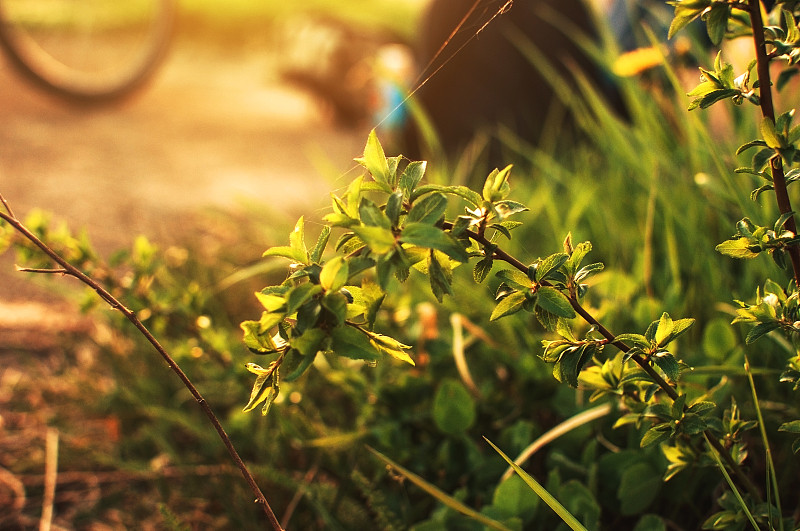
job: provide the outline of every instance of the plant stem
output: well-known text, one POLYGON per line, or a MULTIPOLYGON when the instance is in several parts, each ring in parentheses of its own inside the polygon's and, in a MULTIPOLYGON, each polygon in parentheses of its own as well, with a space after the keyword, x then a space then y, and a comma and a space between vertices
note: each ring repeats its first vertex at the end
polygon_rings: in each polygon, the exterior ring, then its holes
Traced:
POLYGON ((113 308, 121 312, 140 332, 161 356, 190 392, 210 421, 227 449, 230 456, 240 470, 251 490, 256 497, 255 502, 260 505, 275 531, 284 531, 277 518, 249 470, 239 455, 216 415, 195 386, 165 349, 131 310, 126 307, 98 283, 68 262, 30 231, 13 214, 4 197, 0 193, 0 201, 5 207, 8 213, 0 212, 0 218, 10 224, 13 228, 46 254, 55 262, 60 265, 62 269, 39 270, 29 269, 28 271, 66 274, 74 277, 91 288, 105 301, 113 308))
MULTIPOLYGON (((760 92, 760 104, 762 116, 775 122, 775 114, 772 95, 772 87, 770 73, 770 58, 767 52, 760 0, 748 0, 748 8, 750 16, 757 63, 757 69, 760 92)), ((770 164, 774 189, 778 206, 781 214, 793 212, 790 199, 788 194, 782 159, 779 155, 770 159, 770 164)), ((800 286, 800 247, 791 244, 787 249, 792 265, 793 272, 796 284, 800 286)), ((796 235, 797 228, 794 216, 790 216, 784 224, 784 228, 796 235)))

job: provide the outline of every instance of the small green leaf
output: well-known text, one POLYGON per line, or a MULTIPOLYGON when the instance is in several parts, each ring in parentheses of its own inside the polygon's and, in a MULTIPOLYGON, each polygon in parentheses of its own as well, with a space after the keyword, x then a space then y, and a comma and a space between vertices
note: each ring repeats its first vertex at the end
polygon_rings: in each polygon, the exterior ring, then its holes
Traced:
POLYGON ((448 263, 444 266, 440 263, 436 256, 436 251, 431 250, 429 254, 428 261, 428 273, 432 292, 440 303, 443 301, 444 295, 452 295, 452 287, 451 289, 452 277, 449 261, 445 256, 444 259, 448 263))
POLYGON ((447 199, 442 193, 435 193, 430 195, 417 202, 415 202, 408 215, 407 219, 407 223, 417 222, 430 225, 436 224, 444 214, 447 207, 447 199))
POLYGON ((403 243, 439 250, 451 258, 460 262, 467 262, 469 258, 462 244, 441 229, 434 226, 423 223, 407 223, 403 230, 400 239, 403 243))
POLYGON ((477 262, 473 270, 473 278, 476 283, 482 283, 491 271, 493 264, 493 259, 488 256, 477 262))
POLYGON ((497 305, 490 316, 490 320, 493 321, 505 316, 518 312, 522 307, 523 304, 526 299, 526 296, 524 292, 516 291, 502 299, 497 305))
POLYGON ((644 448, 660 442, 669 439, 671 434, 671 427, 667 424, 659 424, 649 429, 644 435, 640 443, 640 447, 644 448))
POLYGON ((309 283, 304 283, 293 288, 286 294, 286 313, 291 314, 297 311, 303 304, 322 291, 321 286, 309 283))
POLYGON ((391 194, 387 200, 385 208, 385 213, 390 222, 392 227, 398 227, 403 204, 403 192, 399 190, 391 194))
POLYGON ((563 265, 568 260, 569 256, 564 253, 556 253, 547 257, 541 261, 536 269, 535 280, 537 283, 547 279, 551 273, 555 271, 563 265))
POLYGON ((776 321, 766 321, 758 324, 750 330, 746 337, 746 344, 751 344, 763 336, 776 329, 780 328, 780 323, 776 321))
POLYGON ((465 186, 456 185, 450 186, 432 184, 428 184, 419 187, 412 193, 410 199, 413 201, 425 194, 433 192, 440 192, 446 194, 455 195, 465 199, 476 207, 480 206, 483 201, 480 195, 476 192, 465 186))
POLYGON ((531 288, 533 284, 529 277, 525 274, 515 269, 504 269, 497 272, 495 276, 501 279, 511 287, 517 290, 527 290, 531 288))
POLYGON ((456 436, 461 435, 472 426, 476 418, 476 408, 474 400, 462 383, 453 379, 445 379, 438 388, 433 401, 433 418, 438 429, 447 434, 456 436))
POLYGON ((800 434, 800 420, 796 420, 781 424, 778 431, 800 434))
POLYGON ((501 170, 494 169, 486 179, 483 189, 483 199, 489 202, 493 202, 503 200, 508 195, 510 188, 508 180, 512 166, 510 165, 501 170))
POLYGON ((348 263, 342 256, 336 256, 326 263, 323 267, 320 273, 320 285, 327 291, 337 291, 346 285, 349 275, 349 268, 348 263))
POLYGON ((776 130, 774 121, 769 117, 763 117, 760 128, 762 136, 768 147, 775 149, 783 147, 781 140, 776 130))
POLYGON ((330 237, 331 231, 331 227, 327 226, 323 226, 317 241, 313 249, 310 254, 310 260, 314 263, 318 263, 321 259, 330 237))
POLYGON ((704 13, 703 17, 706 23, 707 32, 711 41, 715 46, 720 44, 724 38, 727 27, 728 19, 730 17, 731 9, 727 3, 718 3, 712 3, 710 11, 704 13))
POLYGON ((291 338, 289 342, 291 346, 305 356, 309 356, 318 352, 321 348, 322 343, 326 336, 325 332, 323 330, 315 328, 310 328, 301 335, 296 337, 291 338))
POLYGON ((376 347, 372 345, 367 335, 354 327, 348 326, 342 326, 334 329, 331 333, 332 341, 331 348, 337 355, 359 360, 376 361, 380 358, 380 354, 376 347))
POLYGON ((377 137, 376 131, 373 129, 369 134, 362 158, 354 159, 366 168, 377 182, 384 186, 384 189, 388 192, 392 191, 389 183, 390 179, 390 169, 383 149, 377 137))
POLYGON ((261 333, 261 326, 259 321, 243 321, 240 326, 244 333, 243 342, 248 349, 255 353, 266 354, 278 352, 278 350, 271 339, 268 333, 265 334, 261 333))
POLYGON ((559 317, 570 319, 576 316, 575 312, 568 298, 562 293, 555 288, 548 286, 542 286, 537 291, 536 303, 545 310, 559 317))
POLYGON ((661 317, 656 328, 655 341, 658 346, 663 346, 665 345, 673 330, 673 322, 670 316, 665 311, 661 317))
POLYGON ((376 333, 370 331, 369 335, 371 344, 383 352, 401 361, 408 363, 413 366, 416 364, 406 351, 406 350, 412 348, 408 345, 406 345, 391 337, 376 333))
POLYGON ((410 200, 414 191, 424 175, 427 163, 424 161, 413 161, 408 164, 405 169, 399 180, 399 187, 403 194, 404 200, 410 200))
POLYGON ((653 360, 656 365, 662 369, 669 379, 673 382, 677 382, 680 375, 680 365, 673 355, 668 353, 654 356, 653 360))
POLYGON ((361 226, 359 227, 352 227, 351 230, 363 240, 365 244, 369 247, 372 252, 379 254, 384 254, 389 252, 396 246, 396 240, 392 231, 386 228, 374 226, 361 226))
POLYGON ((376 227, 380 227, 386 229, 391 229, 392 223, 383 211, 373 202, 366 198, 362 198, 359 207, 359 213, 362 223, 367 226, 376 227))
POLYGON ((248 412, 254 409, 261 403, 266 401, 265 408, 268 412, 269 406, 277 395, 277 367, 271 365, 268 369, 264 369, 255 364, 249 363, 245 365, 249 371, 258 375, 251 391, 250 399, 247 404, 243 409, 243 412, 248 412))
POLYGON ((288 246, 278 246, 270 248, 263 253, 263 257, 275 256, 287 258, 301 264, 308 264, 309 260, 306 253, 288 246))
POLYGON ((749 259, 754 258, 759 255, 751 250, 750 249, 752 245, 750 239, 745 237, 741 237, 736 239, 726 241, 717 245, 715 249, 722 254, 733 258, 742 259, 749 259))

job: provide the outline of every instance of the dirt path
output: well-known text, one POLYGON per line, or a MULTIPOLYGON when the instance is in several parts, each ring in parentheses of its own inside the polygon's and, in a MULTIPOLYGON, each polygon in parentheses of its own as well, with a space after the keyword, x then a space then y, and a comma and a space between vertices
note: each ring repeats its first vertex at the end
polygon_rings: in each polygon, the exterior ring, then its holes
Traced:
MULTIPOLYGON (((91 110, 71 108, 26 84, 1 57, 0 61, 0 189, 20 217, 35 206, 51 211, 74 228, 86 227, 93 241, 103 250, 127 245, 138 232, 156 239, 169 239, 186 228, 186 218, 210 206, 236 211, 245 199, 282 212, 308 211, 327 205, 331 187, 343 185, 335 179, 354 165, 351 158, 360 152, 367 132, 336 130, 322 121, 312 101, 278 83, 266 51, 222 51, 178 42, 162 70, 144 91, 120 105, 91 110), (324 168, 331 174, 323 178, 324 168)), ((0 262, 0 299, 6 297, 9 280, 10 263, 6 256, 0 262)))

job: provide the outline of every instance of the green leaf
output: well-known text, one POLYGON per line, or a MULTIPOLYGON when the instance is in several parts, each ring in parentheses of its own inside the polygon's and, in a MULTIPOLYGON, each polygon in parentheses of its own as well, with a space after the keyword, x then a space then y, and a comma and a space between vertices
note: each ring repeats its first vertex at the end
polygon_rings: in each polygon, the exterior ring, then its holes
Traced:
POLYGON ((297 311, 303 304, 322 291, 322 287, 321 286, 309 283, 304 283, 293 288, 286 294, 286 313, 291 314, 297 311))
POLYGON ((465 199, 476 207, 481 206, 483 201, 480 194, 465 186, 456 185, 450 186, 431 184, 427 184, 416 189, 410 198, 413 201, 425 194, 433 192, 440 192, 446 194, 455 195, 465 199))
POLYGON ((624 515, 633 515, 643 513, 658 497, 662 481, 661 474, 651 464, 644 462, 639 462, 626 467, 621 472, 620 483, 617 492, 617 498, 620 502, 620 512, 624 515))
POLYGON ((336 256, 326 263, 323 267, 320 273, 320 285, 327 291, 337 291, 346 285, 349 275, 349 266, 347 261, 341 256, 336 256))
POLYGON ((359 213, 362 223, 367 226, 376 227, 380 227, 386 229, 391 229, 392 223, 383 211, 373 202, 366 198, 362 198, 359 207, 359 213))
POLYGON ((432 410, 434 421, 438 429, 447 434, 457 436, 461 435, 472 426, 476 418, 476 406, 473 398, 461 382, 453 379, 445 379, 440 385, 434 397, 432 410))
POLYGON ((304 217, 301 216, 298 220, 293 230, 289 236, 290 247, 300 253, 307 257, 303 263, 308 263, 307 252, 304 237, 305 234, 304 229, 304 217))
POLYGON ((678 381, 680 374, 680 365, 673 355, 668 353, 665 353, 654 356, 653 360, 656 365, 660 367, 671 381, 676 382, 678 381))
POLYGON ((416 364, 406 351, 406 350, 412 348, 408 345, 406 345, 391 337, 376 333, 370 331, 369 335, 371 344, 383 352, 401 361, 408 363, 413 366, 416 364))
POLYGON ((428 273, 432 292, 440 303, 443 301, 444 295, 452 295, 452 290, 451 286, 452 280, 452 276, 448 259, 444 258, 447 262, 446 266, 442 266, 436 256, 436 251, 430 251, 428 259, 428 273))
POLYGON ((400 239, 403 243, 439 250, 451 258, 460 262, 467 262, 469 258, 462 244, 441 229, 434 226, 423 223, 412 223, 407 223, 401 234, 400 239))
POLYGON ((473 270, 473 278, 476 283, 482 283, 491 271, 493 264, 493 259, 488 256, 477 262, 473 270))
POLYGON ((501 220, 507 217, 517 213, 530 210, 526 206, 520 203, 514 201, 506 200, 502 200, 494 203, 495 208, 500 215, 501 220))
POLYGON ((700 16, 704 9, 710 5, 710 0, 706 1, 683 1, 667 2, 675 7, 674 17, 668 32, 668 38, 670 39, 680 30, 685 27, 694 20, 700 16))
POLYGON ((532 286, 532 280, 524 273, 515 269, 504 269, 497 272, 495 276, 501 279, 511 287, 517 290, 529 290, 532 286))
POLYGON ((374 178, 376 182, 380 183, 387 192, 391 192, 392 188, 390 185, 390 169, 383 149, 377 137, 376 131, 373 129, 369 134, 362 158, 354 159, 366 168, 374 178))
POLYGON ((545 310, 559 317, 570 319, 576 316, 575 312, 568 298, 562 293, 555 288, 548 286, 542 286, 536 291, 537 296, 536 301, 537 305, 542 307, 545 310))
POLYGON ((268 333, 264 334, 261 333, 261 326, 259 321, 243 321, 240 326, 244 333, 243 342, 248 349, 255 353, 266 354, 279 352, 268 333))
POLYGON ((331 231, 331 227, 327 226, 323 226, 317 241, 313 249, 310 254, 310 260, 314 263, 318 263, 321 259, 330 237, 331 231))
POLYGON ((508 195, 510 188, 508 181, 512 165, 508 165, 502 170, 493 170, 486 179, 483 189, 483 199, 489 202, 493 202, 503 200, 508 195))
POLYGON ((647 431, 640 442, 640 447, 644 448, 660 442, 669 439, 671 434, 671 428, 667 423, 654 426, 647 431))
POLYGON ((778 431, 800 434, 800 420, 796 420, 781 424, 778 431))
POLYGON ((531 476, 521 468, 488 439, 484 437, 487 442, 512 468, 525 482, 535 494, 539 496, 561 519, 566 524, 574 531, 587 531, 585 527, 554 497, 539 483, 531 476))
POLYGON ((359 227, 351 227, 352 231, 361 238, 371 251, 377 254, 384 254, 389 252, 396 246, 396 240, 394 235, 390 229, 374 226, 361 226, 359 227))
POLYGON ((345 321, 347 317, 347 308, 348 306, 347 299, 343 293, 339 292, 327 292, 321 301, 322 306, 327 310, 332 318, 334 326, 341 326, 345 321))
POLYGON ((301 335, 296 337, 292 337, 289 342, 291 346, 305 356, 309 356, 317 353, 321 348, 323 340, 327 337, 323 330, 316 328, 310 328, 301 335))
POLYGON ((354 327, 348 326, 342 326, 334 329, 331 333, 332 341, 331 348, 337 355, 349 358, 370 361, 377 361, 380 357, 380 353, 372 343, 367 335, 354 327))
POLYGON ((447 207, 447 199, 442 193, 435 193, 430 195, 415 203, 409 212, 407 219, 407 223, 417 222, 430 225, 436 224, 443 216, 447 207))
POLYGON ((717 245, 715 249, 722 254, 733 258, 742 259, 749 259, 754 258, 759 255, 749 249, 752 245, 750 239, 745 237, 741 237, 733 240, 727 240, 724 242, 717 245))
POLYGON ((758 324, 752 328, 746 337, 746 344, 751 344, 763 336, 776 329, 780 328, 780 323, 776 321, 766 321, 758 324))
POLYGON ((725 3, 712 3, 710 11, 704 13, 703 17, 706 23, 706 28, 710 39, 715 46, 720 44, 724 38, 727 27, 728 19, 730 15, 731 11, 730 7, 725 3))
POLYGON ((670 316, 665 311, 661 317, 656 328, 655 341, 658 346, 664 346, 667 340, 670 336, 673 330, 673 322, 670 316))
POLYGON ((284 362, 283 367, 290 371, 288 375, 284 376, 283 380, 287 382, 292 382, 299 378, 313 363, 316 358, 317 352, 316 351, 309 355, 304 355, 292 349, 286 355, 293 354, 292 359, 284 362))
POLYGON ((776 130, 774 121, 769 117, 764 117, 761 122, 760 130, 763 138, 769 148, 777 149, 783 147, 781 140, 776 130))
POLYGON ((275 256, 287 258, 301 264, 308 264, 309 262, 308 257, 306 253, 287 246, 278 246, 276 247, 272 247, 265 251, 262 256, 265 257, 275 256))
POLYGON ((285 308, 286 300, 284 296, 269 294, 261 292, 256 292, 255 295, 257 299, 267 312, 276 312, 285 308))
POLYGON ((536 269, 535 280, 537 282, 541 282, 549 277, 551 273, 557 270, 568 260, 569 256, 564 253, 556 253, 547 257, 541 261, 536 269))
POLYGON ((524 292, 516 291, 502 299, 497 305, 490 316, 490 320, 493 321, 505 316, 518 312, 522 307, 523 304, 526 299, 526 296, 524 292))
POLYGON ((400 216, 402 212, 403 200, 403 192, 399 190, 391 194, 387 200, 385 211, 386 216, 389 220, 392 227, 398 227, 400 216))
POLYGON ((266 401, 264 408, 268 410, 269 406, 277 395, 277 366, 271 365, 268 369, 264 369, 253 363, 249 363, 245 365, 249 371, 258 375, 251 391, 250 399, 247 404, 243 409, 243 412, 248 412, 254 409, 261 403, 266 401))
POLYGON ((399 180, 399 187, 403 194, 404 200, 410 200, 418 184, 423 177, 426 169, 426 161, 413 161, 408 164, 405 169, 399 180))
POLYGON ((513 475, 499 484, 494 491, 492 505, 501 511, 505 514, 518 516, 524 521, 529 520, 534 516, 540 501, 538 496, 532 495, 531 490, 519 475, 513 475))

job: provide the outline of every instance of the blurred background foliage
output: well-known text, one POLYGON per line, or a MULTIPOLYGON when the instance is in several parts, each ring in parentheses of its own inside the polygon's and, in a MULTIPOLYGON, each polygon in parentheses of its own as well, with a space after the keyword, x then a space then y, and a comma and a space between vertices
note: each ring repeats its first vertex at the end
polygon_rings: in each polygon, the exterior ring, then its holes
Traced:
MULTIPOLYGON (((415 368, 387 358, 373 367, 343 359, 322 359, 299 381, 285 384, 268 417, 242 412, 252 381, 243 364, 259 360, 242 346, 238 322, 258 315, 253 291, 286 278, 285 260, 257 258, 265 248, 282 243, 292 223, 255 206, 245 218, 208 213, 196 232, 168 248, 141 239, 103 264, 81 241, 35 217, 28 221, 53 246, 74 255, 115 291, 160 338, 213 407, 287 529, 482 529, 389 471, 364 448, 367 444, 456 498, 515 529, 558 529, 560 521, 515 478, 500 483, 506 464, 481 439, 486 436, 513 458, 550 428, 590 406, 587 393, 559 386, 538 356, 544 333, 527 313, 489 323, 495 285, 473 285, 468 267, 457 268, 459 290, 435 307, 425 279, 413 275, 382 308, 376 329, 414 346, 415 368)), ((773 204, 747 200, 753 182, 734 173, 738 140, 754 137, 758 125, 747 109, 700 114, 689 112, 678 72, 663 64, 643 76, 617 79, 631 119, 618 119, 588 85, 574 87, 585 96, 577 108, 580 133, 570 140, 532 145, 508 132, 503 139, 503 159, 514 164, 511 197, 531 208, 507 249, 525 262, 557 252, 566 233, 593 243, 592 261, 603 261, 607 269, 593 280, 587 304, 610 330, 641 332, 663 312, 699 320, 675 353, 697 370, 686 379, 712 391, 721 404, 734 397, 748 419, 754 414, 743 369, 743 330, 730 327, 733 299, 749 300, 762 279, 784 275, 764 257, 744 266, 713 251, 744 214, 776 218, 773 204)), ((263 529, 264 525, 245 485, 190 395, 122 318, 92 302, 92 294, 73 294, 60 278, 47 283, 90 309, 91 323, 43 349, 17 345, 0 350, 9 363, 2 373, 3 440, 0 463, 22 483, 28 504, 11 516, 0 516, 0 528, 23 529, 37 521, 42 491, 41 427, 56 427, 62 435, 56 522, 67 528, 263 529)), ((636 427, 613 428, 613 415, 574 429, 534 455, 525 466, 590 529, 691 529, 712 513, 720 482, 718 470, 698 468, 661 483, 667 464, 657 447, 639 450, 636 427)), ((353 23, 384 26, 401 35, 412 35, 419 7, 415 2, 362 1, 297 3, 181 0, 187 30, 251 28, 319 12, 353 23)), ((749 350, 757 381, 772 433, 779 413, 798 408, 789 388, 776 384, 788 347, 775 340, 749 350)), ((431 180, 455 184, 477 182, 488 166, 479 149, 455 164, 430 160, 431 180)), ((796 461, 784 444, 775 453, 784 485, 796 485, 796 461)), ((752 452, 750 467, 764 467, 761 452, 752 452)), ((36 265, 37 257, 23 251, 19 263, 36 265)), ((307 230, 314 239, 316 221, 307 216, 307 230)), ((0 503, 18 503, 5 489, 0 503)))

